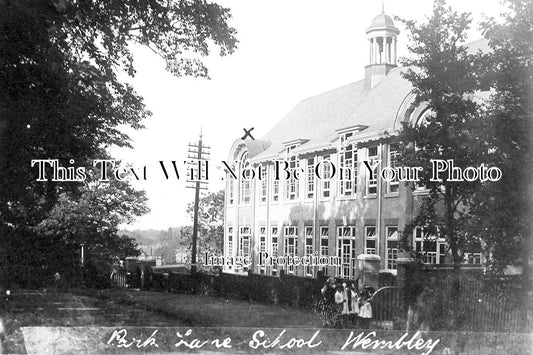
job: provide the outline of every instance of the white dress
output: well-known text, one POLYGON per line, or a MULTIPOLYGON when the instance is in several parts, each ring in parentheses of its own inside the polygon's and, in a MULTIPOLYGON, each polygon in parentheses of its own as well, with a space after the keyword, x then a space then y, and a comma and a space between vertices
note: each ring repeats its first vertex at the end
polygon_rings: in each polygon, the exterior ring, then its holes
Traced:
POLYGON ((359 314, 359 298, 356 292, 352 290, 352 312, 351 310, 350 314, 359 314))
POLYGON ((344 315, 353 314, 357 314, 359 310, 358 308, 357 301, 357 295, 353 290, 349 289, 345 289, 343 292, 343 297, 346 302, 344 302, 343 307, 342 314, 344 315), (349 299, 348 294, 348 292, 351 292, 351 299, 349 299), (352 303, 349 306, 348 302, 352 303))
POLYGON ((335 302, 337 305, 342 304, 344 300, 343 293, 341 292, 336 292, 335 295, 335 302))
POLYGON ((372 309, 371 304, 369 300, 365 300, 359 311, 359 317, 364 318, 372 318, 372 309))

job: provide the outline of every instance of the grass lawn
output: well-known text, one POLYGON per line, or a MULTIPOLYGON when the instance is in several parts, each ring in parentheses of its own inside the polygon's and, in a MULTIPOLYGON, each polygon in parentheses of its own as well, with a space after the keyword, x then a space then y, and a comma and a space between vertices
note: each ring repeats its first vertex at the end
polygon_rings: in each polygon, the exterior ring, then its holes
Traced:
POLYGON ((321 326, 321 322, 312 310, 297 309, 289 306, 285 307, 277 305, 216 297, 176 293, 168 293, 144 291, 136 291, 128 289, 106 289, 108 290, 93 291, 96 297, 113 300, 125 304, 137 304, 147 309, 174 317, 183 325, 198 327, 223 326, 228 327, 284 327, 315 328, 321 326))
POLYGON ((287 328, 291 327, 308 328, 320 327, 321 322, 312 311, 246 301, 188 294, 153 292, 124 289, 90 290, 86 289, 67 292, 41 292, 33 290, 13 290, 10 301, 1 305, 0 314, 6 329, 6 334, 3 340, 3 351, 10 353, 25 353, 23 337, 19 327, 30 326, 65 326, 69 327, 90 326, 132 326, 177 327, 183 326, 200 327, 267 327, 287 328))

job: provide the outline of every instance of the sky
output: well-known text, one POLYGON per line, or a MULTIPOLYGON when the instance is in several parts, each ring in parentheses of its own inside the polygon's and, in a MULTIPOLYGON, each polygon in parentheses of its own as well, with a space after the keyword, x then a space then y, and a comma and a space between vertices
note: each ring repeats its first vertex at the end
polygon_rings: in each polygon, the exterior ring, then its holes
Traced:
MULTIPOLYGON (((221 57, 215 52, 205 59, 211 79, 178 78, 165 71, 164 61, 148 49, 141 47, 132 47, 137 75, 128 80, 136 89, 153 115, 144 122, 145 129, 136 131, 124 128, 132 139, 133 149, 111 148, 111 155, 138 168, 146 166, 148 179, 132 182, 135 187, 146 191, 151 212, 140 218, 134 223, 123 227, 127 229, 160 229, 193 224, 186 212, 187 204, 194 200, 193 189, 187 189, 184 179, 165 180, 158 161, 186 161, 188 144, 197 141, 201 129, 204 143, 211 146, 209 191, 218 191, 224 188, 221 170, 215 170, 228 155, 233 142, 244 134, 243 128, 250 129, 254 138, 260 139, 301 100, 362 79, 368 59, 368 46, 365 32, 374 17, 382 12, 382 0, 214 0, 219 4, 230 9, 232 16, 229 24, 237 29, 238 48, 233 55, 221 57)), ((505 9, 498 0, 449 0, 448 4, 456 11, 472 13, 473 25, 469 33, 469 40, 476 40, 482 36, 477 26, 484 16, 497 16, 505 9)), ((385 14, 421 21, 431 14, 433 0, 384 0, 385 14)), ((398 57, 408 55, 407 48, 408 40, 406 31, 398 20, 394 23, 401 32, 398 38, 398 57)))

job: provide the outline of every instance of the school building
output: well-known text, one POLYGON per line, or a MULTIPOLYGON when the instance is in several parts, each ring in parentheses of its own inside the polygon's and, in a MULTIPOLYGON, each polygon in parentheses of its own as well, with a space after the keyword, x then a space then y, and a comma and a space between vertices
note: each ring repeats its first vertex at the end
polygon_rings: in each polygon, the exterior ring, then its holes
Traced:
MULTIPOLYGON (((229 153, 228 161, 237 162, 231 167, 238 171, 247 170, 249 174, 239 174, 235 180, 228 174, 226 189, 225 212, 224 256, 249 258, 251 265, 239 268, 227 264, 222 271, 229 273, 253 273, 278 276, 280 272, 305 277, 316 277, 319 271, 341 278, 356 279, 358 275, 357 256, 363 254, 374 254, 380 257, 380 268, 395 273, 399 249, 399 233, 413 217, 421 201, 429 192, 419 185, 414 189, 397 179, 385 179, 377 174, 371 174, 366 165, 381 160, 379 168, 397 167, 397 148, 394 140, 403 122, 420 123, 428 113, 426 105, 414 105, 413 85, 401 76, 402 68, 397 65, 397 37, 399 32, 390 16, 382 13, 373 19, 366 33, 368 40, 368 62, 363 79, 303 100, 263 137, 255 140, 249 138, 235 141, 229 153), (259 253, 266 253, 271 257, 336 257, 337 264, 326 266, 259 264, 259 253), (280 169, 286 166, 292 171, 297 169, 300 173, 287 178, 282 171, 276 180, 276 163, 280 169)), ((409 241, 413 246, 423 251, 425 263, 442 264, 451 262, 445 240, 427 235, 423 228, 416 228, 409 241)), ((466 257, 466 263, 482 264, 481 253, 474 253, 466 257)))

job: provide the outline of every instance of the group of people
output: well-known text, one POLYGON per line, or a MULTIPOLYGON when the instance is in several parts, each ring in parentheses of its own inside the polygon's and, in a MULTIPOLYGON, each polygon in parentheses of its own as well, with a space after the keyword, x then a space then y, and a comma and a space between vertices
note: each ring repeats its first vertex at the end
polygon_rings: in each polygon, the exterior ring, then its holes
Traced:
POLYGON ((365 329, 369 328, 372 315, 372 309, 370 301, 373 291, 370 287, 366 287, 359 293, 354 283, 336 283, 334 277, 329 277, 321 291, 323 298, 319 303, 317 310, 320 314, 326 327, 364 328, 365 329))

